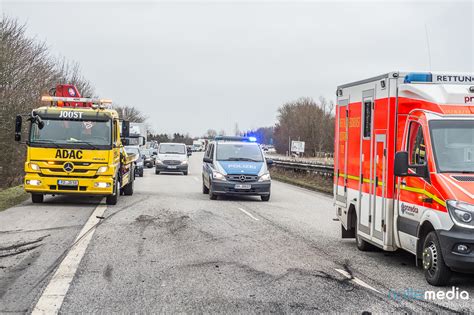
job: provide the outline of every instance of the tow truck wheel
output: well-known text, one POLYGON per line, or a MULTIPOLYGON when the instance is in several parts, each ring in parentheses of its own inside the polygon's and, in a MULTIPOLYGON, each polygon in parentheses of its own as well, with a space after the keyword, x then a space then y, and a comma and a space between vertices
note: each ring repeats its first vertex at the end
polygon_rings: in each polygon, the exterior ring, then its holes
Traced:
POLYGON ((357 248, 361 251, 369 251, 373 248, 371 244, 361 238, 359 234, 358 236, 358 222, 356 217, 355 219, 355 236, 357 248))
POLYGON ((44 195, 43 194, 39 194, 33 193, 31 195, 32 202, 35 203, 42 203, 44 199, 44 195))
POLYGON ((134 179, 132 179, 123 189, 124 196, 125 195, 129 196, 133 195, 134 189, 134 179))
POLYGON ((106 204, 109 205, 116 205, 117 203, 120 192, 119 182, 117 179, 115 182, 115 187, 114 192, 112 195, 108 195, 106 198, 106 204))
POLYGON ((441 247, 437 236, 435 232, 431 231, 424 240, 423 245, 422 260, 422 264, 424 271, 425 277, 428 283, 435 286, 443 286, 447 284, 451 276, 451 271, 446 265, 441 251, 441 247))

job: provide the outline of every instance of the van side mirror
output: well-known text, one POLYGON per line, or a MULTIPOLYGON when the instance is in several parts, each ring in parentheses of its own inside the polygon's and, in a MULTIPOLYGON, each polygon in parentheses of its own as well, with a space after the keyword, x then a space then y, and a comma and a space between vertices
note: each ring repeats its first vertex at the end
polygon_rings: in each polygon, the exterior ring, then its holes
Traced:
POLYGON ((15 141, 21 141, 22 123, 22 117, 21 115, 17 115, 16 117, 15 128, 15 141))
POLYGON ((213 163, 213 160, 212 159, 208 157, 204 157, 203 160, 203 162, 208 163, 213 163))
POLYGON ((395 176, 403 177, 408 176, 408 152, 404 151, 398 151, 400 152, 396 152, 395 156, 394 171, 395 176))

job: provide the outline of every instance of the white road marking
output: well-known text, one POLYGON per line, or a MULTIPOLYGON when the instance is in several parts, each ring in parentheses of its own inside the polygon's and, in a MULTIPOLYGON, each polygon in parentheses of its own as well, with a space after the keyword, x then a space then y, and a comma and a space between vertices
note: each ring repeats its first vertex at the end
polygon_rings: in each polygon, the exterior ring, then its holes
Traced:
POLYGON ((91 240, 96 228, 95 225, 101 220, 97 218, 97 216, 101 217, 107 208, 107 205, 99 204, 92 213, 88 220, 77 237, 74 244, 58 267, 46 288, 42 294, 31 314, 57 314, 59 311, 79 265, 91 240))
POLYGON ((340 269, 335 269, 336 271, 340 273, 344 276, 349 279, 353 282, 361 286, 371 290, 378 293, 382 293, 363 281, 357 278, 351 276, 347 271, 340 269))
POLYGON ((260 220, 254 216, 250 213, 244 209, 242 208, 238 208, 238 209, 253 219, 257 221, 260 220))
POLYGON ((199 179, 197 177, 193 177, 194 180, 198 182, 199 182, 199 179))

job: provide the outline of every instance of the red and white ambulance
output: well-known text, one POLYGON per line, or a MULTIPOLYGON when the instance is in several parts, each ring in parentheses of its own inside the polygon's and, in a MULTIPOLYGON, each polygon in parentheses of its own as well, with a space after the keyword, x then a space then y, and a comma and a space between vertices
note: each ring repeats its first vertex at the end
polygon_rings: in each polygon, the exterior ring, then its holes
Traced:
POLYGON ((367 250, 374 245, 387 251, 394 251, 400 248, 416 255, 417 261, 422 263, 426 279, 431 285, 446 285, 453 271, 474 273, 474 74, 424 73, 392 72, 376 77, 339 86, 337 90, 337 99, 335 148, 334 200, 337 216, 342 222, 342 238, 356 238, 357 247, 361 250, 367 250))

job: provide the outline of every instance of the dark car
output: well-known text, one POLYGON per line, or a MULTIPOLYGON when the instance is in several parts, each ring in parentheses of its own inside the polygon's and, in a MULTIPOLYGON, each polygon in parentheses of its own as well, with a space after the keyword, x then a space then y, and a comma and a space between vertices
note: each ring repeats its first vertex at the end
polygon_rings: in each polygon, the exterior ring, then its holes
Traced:
POLYGON ((155 166, 156 154, 156 150, 150 149, 142 149, 141 152, 144 157, 144 166, 148 168, 151 168, 155 166))
POLYGON ((129 154, 134 154, 138 156, 138 158, 135 162, 135 176, 142 177, 143 177, 144 173, 144 156, 141 151, 139 147, 135 146, 126 146, 125 149, 128 155, 129 154))

